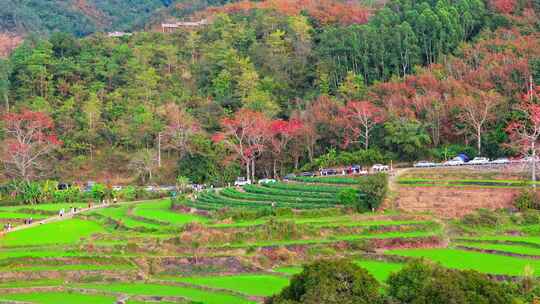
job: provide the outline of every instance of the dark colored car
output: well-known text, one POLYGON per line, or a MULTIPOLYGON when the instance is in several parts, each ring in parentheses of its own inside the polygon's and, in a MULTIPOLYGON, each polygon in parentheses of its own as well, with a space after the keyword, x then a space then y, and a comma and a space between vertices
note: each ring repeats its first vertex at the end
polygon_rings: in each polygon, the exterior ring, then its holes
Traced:
POLYGON ((286 180, 290 180, 295 178, 297 176, 294 174, 288 174, 282 179, 286 180))
POLYGON ((300 176, 307 177, 312 177, 316 175, 312 172, 304 172, 300 174, 302 175, 300 176))

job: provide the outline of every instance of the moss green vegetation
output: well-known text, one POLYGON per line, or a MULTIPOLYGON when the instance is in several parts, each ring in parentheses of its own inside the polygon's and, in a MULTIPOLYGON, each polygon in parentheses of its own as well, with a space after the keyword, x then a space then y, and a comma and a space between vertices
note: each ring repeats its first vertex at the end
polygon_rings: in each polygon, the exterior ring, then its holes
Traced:
POLYGON ((476 252, 461 250, 443 248, 445 249, 414 249, 392 250, 387 253, 397 255, 408 257, 421 258, 426 258, 440 263, 446 267, 458 269, 469 269, 478 271, 484 273, 519 276, 523 275, 525 267, 529 267, 536 271, 540 271, 540 260, 528 259, 499 255, 476 252))
POLYGON ((175 278, 174 280, 187 283, 215 288, 227 289, 243 293, 248 295, 261 296, 269 296, 279 292, 286 286, 289 284, 289 280, 283 277, 270 275, 259 275, 255 274, 253 275, 236 275, 224 276, 202 277, 197 277, 175 278))
POLYGON ((8 233, 5 237, 0 239, 0 246, 4 246, 8 247, 13 246, 30 246, 50 244, 64 244, 75 243, 82 238, 88 237, 95 233, 102 233, 107 231, 97 223, 90 221, 75 218, 72 219, 40 225, 33 228, 8 233))
POLYGON ((39 304, 68 304, 81 303, 104 304, 110 304, 115 302, 116 298, 111 296, 79 294, 63 292, 38 292, 40 293, 16 294, 10 294, 0 295, 0 300, 11 300, 29 302, 39 304))
POLYGON ((134 295, 174 296, 181 297, 206 304, 242 304, 253 303, 253 302, 243 298, 222 293, 205 291, 200 289, 177 286, 162 285, 156 284, 132 283, 112 283, 108 284, 84 284, 80 286, 84 288, 118 292, 134 295))

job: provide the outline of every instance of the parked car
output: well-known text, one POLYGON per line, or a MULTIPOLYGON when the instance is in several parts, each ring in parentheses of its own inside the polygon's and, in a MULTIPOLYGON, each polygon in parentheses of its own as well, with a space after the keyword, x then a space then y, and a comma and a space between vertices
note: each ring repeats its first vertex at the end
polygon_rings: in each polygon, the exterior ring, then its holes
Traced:
POLYGON ((321 176, 326 176, 337 175, 338 173, 338 171, 334 169, 321 169, 320 172, 321 176))
POLYGON ((458 157, 456 157, 443 163, 444 166, 460 166, 465 164, 465 163, 462 158, 458 157))
POLYGON ((475 165, 485 165, 490 163, 489 159, 485 157, 475 157, 470 161, 466 164, 475 165))
POLYGON ((427 161, 420 161, 416 163, 413 166, 417 168, 422 168, 435 167, 437 164, 433 162, 427 161))
POLYGON ((259 179, 258 184, 263 184, 274 183, 277 181, 274 179, 269 178, 265 178, 260 180, 259 179))
POLYGON ((492 161, 491 160, 491 164, 498 164, 500 165, 505 164, 509 164, 510 162, 511 161, 507 158, 498 158, 496 159, 492 161))
POLYGON ((294 174, 289 174, 285 175, 283 179, 286 180, 291 180, 295 178, 297 176, 294 174))
POLYGON ((300 174, 300 176, 307 177, 312 177, 316 175, 312 172, 304 172, 300 174))
POLYGON ((387 165, 380 164, 376 164, 372 166, 372 171, 377 172, 382 172, 389 171, 389 166, 387 165))
POLYGON ((251 184, 251 180, 247 179, 244 177, 238 177, 236 181, 234 183, 235 186, 242 186, 246 185, 251 184))

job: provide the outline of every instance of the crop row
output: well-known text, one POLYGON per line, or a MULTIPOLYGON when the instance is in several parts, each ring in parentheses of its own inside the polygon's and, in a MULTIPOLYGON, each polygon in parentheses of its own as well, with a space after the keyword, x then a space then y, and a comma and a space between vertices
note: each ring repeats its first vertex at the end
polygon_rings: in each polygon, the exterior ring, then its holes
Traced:
POLYGON ((361 178, 345 177, 312 177, 298 176, 291 179, 301 182, 312 183, 324 183, 328 184, 345 185, 355 185, 359 183, 360 179, 361 178))
POLYGON ((288 196, 293 197, 314 198, 318 198, 335 199, 336 195, 333 193, 308 191, 290 190, 275 188, 264 187, 257 185, 244 185, 244 190, 249 193, 253 193, 258 194, 267 195, 288 196))
POLYGON ((320 192, 336 194, 343 189, 341 187, 326 185, 305 184, 301 183, 284 183, 279 182, 275 183, 262 184, 262 186, 266 188, 278 189, 291 191, 314 192, 320 193, 320 192))
POLYGON ((314 203, 312 204, 328 203, 335 204, 336 199, 326 198, 307 198, 300 196, 293 197, 291 196, 271 195, 259 194, 253 193, 241 192, 233 188, 226 188, 220 192, 220 195, 230 198, 244 200, 249 200, 267 202, 275 202, 298 203, 314 203))
POLYGON ((272 203, 274 207, 286 208, 303 209, 323 208, 327 208, 334 205, 327 203, 301 203, 279 202, 267 202, 253 201, 239 200, 226 197, 220 195, 214 192, 203 192, 197 199, 197 204, 201 202, 206 205, 212 206, 213 205, 217 207, 223 208, 227 207, 236 208, 243 208, 247 207, 252 208, 267 208, 272 207, 272 203))

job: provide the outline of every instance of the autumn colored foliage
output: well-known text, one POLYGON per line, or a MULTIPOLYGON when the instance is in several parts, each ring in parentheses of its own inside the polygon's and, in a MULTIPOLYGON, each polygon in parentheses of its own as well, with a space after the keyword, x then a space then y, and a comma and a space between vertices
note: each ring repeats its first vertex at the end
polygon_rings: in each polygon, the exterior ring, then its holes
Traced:
POLYGON ((7 136, 3 143, 4 150, 2 157, 7 170, 14 176, 28 181, 31 178, 42 168, 42 158, 52 151, 52 150, 61 145, 61 141, 59 140, 54 132, 54 123, 51 117, 44 113, 40 112, 35 112, 27 110, 17 113, 7 113, 2 118, 5 130, 7 136))
POLYGON ((354 24, 363 24, 367 22, 371 14, 370 10, 354 2, 345 2, 326 0, 265 0, 260 2, 244 1, 229 4, 222 7, 209 9, 209 12, 218 12, 235 13, 257 9, 272 9, 289 16, 297 15, 305 11, 312 17, 324 25, 335 24, 347 25, 354 24))

